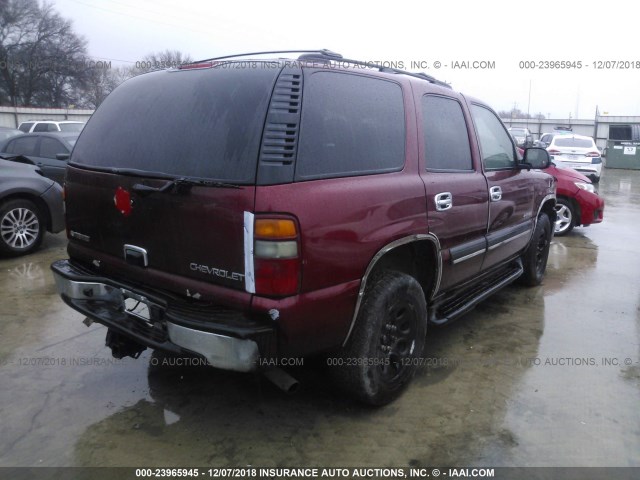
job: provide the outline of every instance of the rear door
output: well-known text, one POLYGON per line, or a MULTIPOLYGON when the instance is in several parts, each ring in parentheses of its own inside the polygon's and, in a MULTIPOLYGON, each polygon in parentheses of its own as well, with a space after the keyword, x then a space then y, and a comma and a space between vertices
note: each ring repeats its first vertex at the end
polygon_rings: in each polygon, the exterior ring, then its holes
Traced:
POLYGON ((57 154, 69 154, 70 150, 58 139, 47 137, 41 137, 39 145, 38 156, 33 159, 47 177, 57 182, 61 185, 64 183, 64 179, 66 167, 66 160, 60 160, 56 158, 57 154))
POLYGON ((461 99, 451 96, 427 94, 420 98, 421 115, 418 115, 422 132, 421 145, 422 166, 421 175, 425 185, 429 231, 437 236, 440 243, 443 267, 440 288, 443 290, 472 277, 479 272, 486 249, 486 232, 488 209, 488 197, 486 180, 472 154, 472 139, 469 134, 471 121, 461 99))
POLYGON ((233 65, 221 65, 216 67, 156 72, 133 78, 116 89, 96 111, 81 134, 72 153, 67 178, 67 216, 72 245, 69 250, 77 256, 111 259, 109 266, 138 276, 146 268, 145 282, 183 293, 185 284, 179 276, 241 290, 245 290, 245 212, 253 213, 257 162, 268 104, 279 68, 238 68, 233 65))
POLYGON ((534 220, 532 214, 532 206, 534 202, 534 185, 526 171, 521 170, 516 163, 516 152, 511 137, 495 113, 484 105, 472 104, 471 110, 478 138, 483 166, 489 189, 489 218, 487 228, 487 249, 482 268, 487 269, 516 254, 526 246, 531 237, 534 220))

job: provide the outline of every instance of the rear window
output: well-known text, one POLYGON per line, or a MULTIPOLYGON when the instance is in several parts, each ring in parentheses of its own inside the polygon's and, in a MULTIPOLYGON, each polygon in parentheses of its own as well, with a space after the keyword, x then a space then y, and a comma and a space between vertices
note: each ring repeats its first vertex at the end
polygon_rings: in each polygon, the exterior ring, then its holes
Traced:
POLYGON ((509 129, 510 132, 514 135, 519 135, 524 136, 525 134, 525 130, 523 129, 509 129))
POLYGON ((594 146, 593 139, 584 139, 572 137, 566 137, 556 137, 554 140, 554 144, 559 147, 571 147, 586 148, 590 148, 594 146))
POLYGON ((279 68, 232 68, 226 63, 226 68, 220 67, 200 70, 162 71, 142 75, 125 82, 111 93, 93 115, 78 140, 73 151, 71 162, 91 167, 134 169, 152 173, 204 178, 241 183, 255 182, 258 154, 268 103, 276 77, 279 72, 279 68))

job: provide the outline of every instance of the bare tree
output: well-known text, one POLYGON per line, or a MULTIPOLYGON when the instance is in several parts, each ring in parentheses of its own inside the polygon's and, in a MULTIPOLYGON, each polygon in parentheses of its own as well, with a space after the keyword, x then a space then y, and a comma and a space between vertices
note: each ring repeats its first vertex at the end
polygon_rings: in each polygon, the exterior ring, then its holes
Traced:
POLYGON ((90 79, 90 66, 86 60, 86 41, 73 32, 71 21, 62 18, 50 4, 39 4, 37 0, 0 0, 0 102, 16 106, 30 106, 63 107, 76 102, 80 93, 90 79))

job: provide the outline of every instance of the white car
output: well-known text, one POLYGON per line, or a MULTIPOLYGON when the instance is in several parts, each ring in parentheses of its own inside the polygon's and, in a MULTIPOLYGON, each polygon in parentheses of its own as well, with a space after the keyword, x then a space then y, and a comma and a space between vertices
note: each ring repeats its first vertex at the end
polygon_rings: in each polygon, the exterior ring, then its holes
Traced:
POLYGON ((25 133, 50 132, 81 132, 85 125, 85 122, 71 121, 38 120, 28 120, 30 121, 23 122, 19 125, 18 129, 25 133))
POLYGON ((562 135, 554 135, 550 143, 546 148, 553 162, 557 165, 574 169, 588 177, 594 182, 598 182, 600 180, 602 168, 602 157, 592 137, 573 134, 569 135, 564 134, 562 135))

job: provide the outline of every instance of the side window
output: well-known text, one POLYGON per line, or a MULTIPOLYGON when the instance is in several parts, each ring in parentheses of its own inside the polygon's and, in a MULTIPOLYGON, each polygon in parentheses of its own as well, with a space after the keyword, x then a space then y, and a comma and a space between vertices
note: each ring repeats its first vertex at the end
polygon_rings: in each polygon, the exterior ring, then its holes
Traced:
POLYGON ((19 129, 20 130, 26 133, 28 133, 33 124, 34 123, 30 122, 28 123, 24 123, 20 124, 19 129))
POLYGON ((40 146, 40 157, 55 159, 58 153, 68 153, 68 149, 58 140, 50 138, 42 138, 40 146))
POLYGON ((427 169, 441 170, 472 171, 473 167, 467 127, 461 105, 454 99, 429 95, 422 98, 422 107, 426 165, 427 169))
POLYGON ((485 169, 490 170, 512 168, 515 166, 515 152, 513 144, 509 135, 495 114, 488 109, 477 105, 472 105, 471 109, 479 140, 481 153, 485 169))
POLYGON ((296 179, 301 180, 381 173, 401 170, 404 164, 405 128, 403 97, 401 87, 393 82, 356 75, 326 72, 315 72, 305 78, 299 147, 296 170, 296 179))
POLYGON ((34 132, 45 132, 49 131, 48 128, 48 124, 44 123, 37 123, 34 128, 33 131, 34 132))
POLYGON ((36 147, 38 138, 36 137, 30 136, 26 138, 20 138, 16 139, 11 142, 11 151, 6 153, 11 153, 30 156, 35 156, 36 152, 36 147))
POLYGON ((60 131, 57 125, 55 124, 48 124, 47 127, 47 131, 51 132, 55 132, 60 131))

